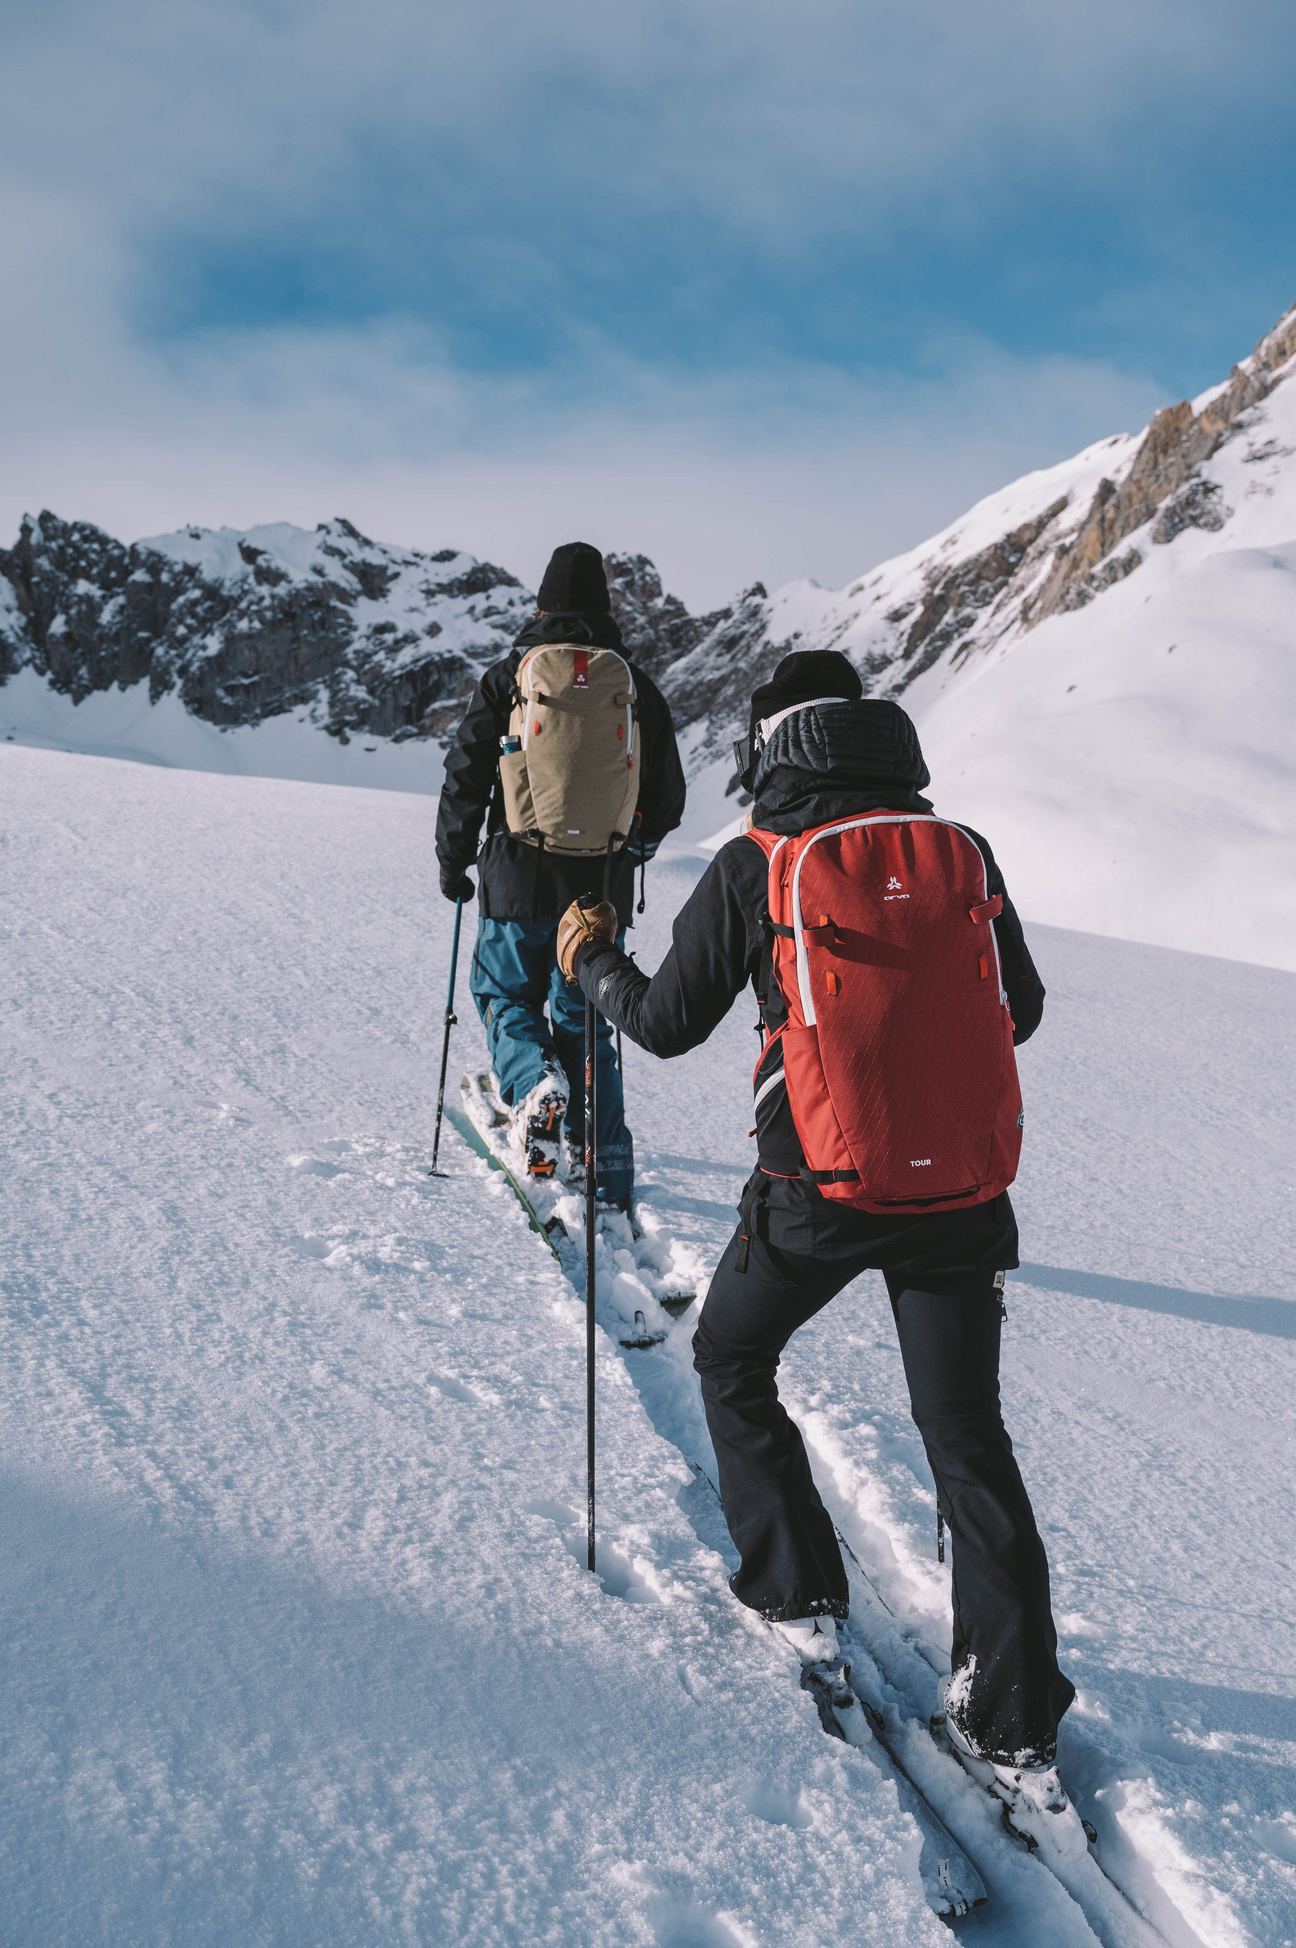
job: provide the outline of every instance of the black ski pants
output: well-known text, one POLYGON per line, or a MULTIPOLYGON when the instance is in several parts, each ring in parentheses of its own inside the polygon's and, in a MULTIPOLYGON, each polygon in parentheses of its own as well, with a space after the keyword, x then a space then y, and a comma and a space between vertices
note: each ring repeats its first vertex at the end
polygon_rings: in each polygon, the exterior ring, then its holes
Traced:
MULTIPOLYGON (((966 1671, 958 1721, 983 1755, 1008 1763, 1053 1757, 1058 1723, 1075 1691, 1058 1667, 1045 1552, 1001 1415, 998 1382, 1001 1304, 989 1276, 925 1291, 885 1270, 913 1411, 934 1477, 939 1508, 951 1530, 953 1563, 953 1671, 966 1671)), ((738 1599, 771 1619, 817 1614, 849 1615, 848 1585, 834 1527, 815 1487, 802 1437, 778 1398, 775 1374, 790 1336, 877 1258, 865 1245, 855 1258, 824 1260, 783 1252, 752 1231, 749 1239, 735 1232, 712 1281, 693 1342, 726 1520, 742 1563, 730 1582, 738 1599)))

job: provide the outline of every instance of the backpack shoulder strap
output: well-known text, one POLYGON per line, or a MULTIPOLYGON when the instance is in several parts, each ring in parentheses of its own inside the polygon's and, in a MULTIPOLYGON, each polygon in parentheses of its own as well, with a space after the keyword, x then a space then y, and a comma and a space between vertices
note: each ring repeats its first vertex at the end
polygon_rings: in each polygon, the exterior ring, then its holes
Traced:
POLYGON ((774 862, 788 842, 787 836, 767 831, 748 823, 743 834, 755 841, 766 856, 768 872, 766 909, 762 916, 763 941, 756 981, 756 997, 763 1011, 773 1009, 777 1013, 775 998, 780 995, 774 973, 775 943, 777 937, 794 939, 794 929, 775 917, 775 911, 783 906, 780 891, 775 879, 774 862))
POLYGON ((745 822, 740 836, 748 837, 758 844, 764 853, 768 862, 784 843, 786 835, 780 835, 756 826, 749 821, 745 822))

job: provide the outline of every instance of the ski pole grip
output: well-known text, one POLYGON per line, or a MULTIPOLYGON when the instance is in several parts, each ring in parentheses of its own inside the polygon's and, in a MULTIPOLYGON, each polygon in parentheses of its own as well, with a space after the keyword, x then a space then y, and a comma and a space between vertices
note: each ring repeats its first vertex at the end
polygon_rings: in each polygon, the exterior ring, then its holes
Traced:
POLYGON ((579 948, 586 943, 598 940, 615 943, 617 929, 617 915, 614 907, 592 894, 585 894, 574 901, 560 920, 556 945, 556 955, 559 967, 568 982, 575 982, 574 957, 579 948))

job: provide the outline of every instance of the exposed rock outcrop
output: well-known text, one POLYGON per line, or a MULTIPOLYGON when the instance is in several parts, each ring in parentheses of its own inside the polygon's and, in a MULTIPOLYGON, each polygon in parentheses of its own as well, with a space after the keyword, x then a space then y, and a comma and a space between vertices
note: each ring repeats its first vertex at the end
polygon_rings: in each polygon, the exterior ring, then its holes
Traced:
MULTIPOLYGON (((504 653, 533 609, 534 599, 508 571, 449 548, 429 555, 375 543, 342 518, 323 524, 312 534, 284 524, 241 532, 193 528, 126 546, 89 523, 65 521, 47 511, 24 521, 16 546, 0 555, 0 680, 28 663, 77 702, 95 691, 147 681, 151 701, 175 690, 195 716, 221 726, 249 724, 305 706, 322 729, 336 736, 439 737, 453 729, 480 669, 504 653)), ((707 634, 719 616, 695 618, 676 597, 664 593, 655 565, 643 555, 613 554, 606 559, 613 607, 632 655, 657 676, 707 634)))
POLYGON ((778 640, 771 631, 767 590, 757 582, 741 594, 731 606, 705 619, 710 626, 694 649, 665 670, 662 686, 677 726, 685 727, 703 720, 707 726, 701 740, 694 743, 694 768, 725 747, 737 728, 745 728, 752 689, 768 679, 780 658, 797 644, 792 640, 778 640))
POLYGON ((604 557, 612 608, 629 655, 655 680, 659 680, 666 668, 695 647, 727 612, 718 611, 703 617, 692 616, 680 599, 663 591, 661 578, 652 560, 641 554, 609 553, 604 557))
POLYGON ((1220 527, 1225 517, 1203 483, 1184 496, 1179 491, 1239 426, 1244 414, 1268 395, 1285 365, 1296 355, 1296 310, 1295 306, 1259 342, 1249 359, 1234 367, 1227 382, 1209 398, 1198 414, 1187 399, 1156 413, 1121 483, 1105 478, 1097 488, 1085 520, 1059 549, 1051 571, 1027 602, 1022 617, 1032 627, 1053 612, 1077 608, 1118 577, 1098 572, 1114 547, 1154 518, 1163 504, 1174 495, 1183 518, 1163 518, 1152 538, 1165 543, 1188 525, 1220 527))
POLYGON ((344 739, 355 733, 398 737, 435 734, 452 717, 478 669, 505 649, 532 609, 532 598, 508 572, 451 549, 432 555, 383 547, 340 519, 322 525, 312 534, 283 525, 246 532, 191 529, 127 547, 88 523, 67 522, 47 512, 24 521, 17 546, 0 554, 0 570, 13 590, 9 627, 0 619, 10 670, 28 662, 77 703, 93 691, 147 681, 151 701, 175 690, 195 716, 219 726, 246 725, 305 705, 322 729, 344 739))
MULTIPOLYGON (((938 660, 945 651, 964 640, 982 613, 994 606, 1013 581, 1032 547, 1069 504, 1065 495, 985 549, 945 571, 937 571, 926 588, 917 617, 909 629, 900 654, 900 667, 892 681, 892 692, 899 692, 938 660)), ((903 620, 909 611, 889 615, 888 620, 903 620)))

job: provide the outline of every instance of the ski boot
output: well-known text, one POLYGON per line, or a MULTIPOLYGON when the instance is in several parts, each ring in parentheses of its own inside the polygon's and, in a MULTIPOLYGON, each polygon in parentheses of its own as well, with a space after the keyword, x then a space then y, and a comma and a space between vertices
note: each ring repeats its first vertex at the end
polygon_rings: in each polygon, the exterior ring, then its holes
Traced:
POLYGON ((546 1179, 555 1177, 561 1153, 563 1121, 568 1099, 567 1084, 561 1073, 551 1068, 512 1112, 512 1142, 521 1152, 528 1176, 546 1179))
POLYGON ((1062 1785, 1055 1762, 1015 1765, 996 1762, 983 1758, 946 1706, 947 1679, 941 1680, 941 1710, 932 1718, 932 1734, 942 1740, 971 1776, 1002 1803, 1005 1828, 1030 1849, 1058 1859, 1085 1855, 1089 1842, 1097 1836, 1094 1829, 1080 1817, 1062 1785))
POLYGON ((798 1651, 803 1663, 827 1663, 837 1659, 839 1652, 835 1619, 830 1615, 818 1615, 788 1619, 770 1620, 771 1628, 798 1651))
POLYGON ((872 1734, 861 1702, 850 1684, 851 1666, 840 1657, 836 1620, 829 1614, 788 1619, 767 1619, 772 1629, 798 1652, 802 1665, 801 1686, 813 1697, 823 1729, 857 1748, 871 1742, 872 1734))

